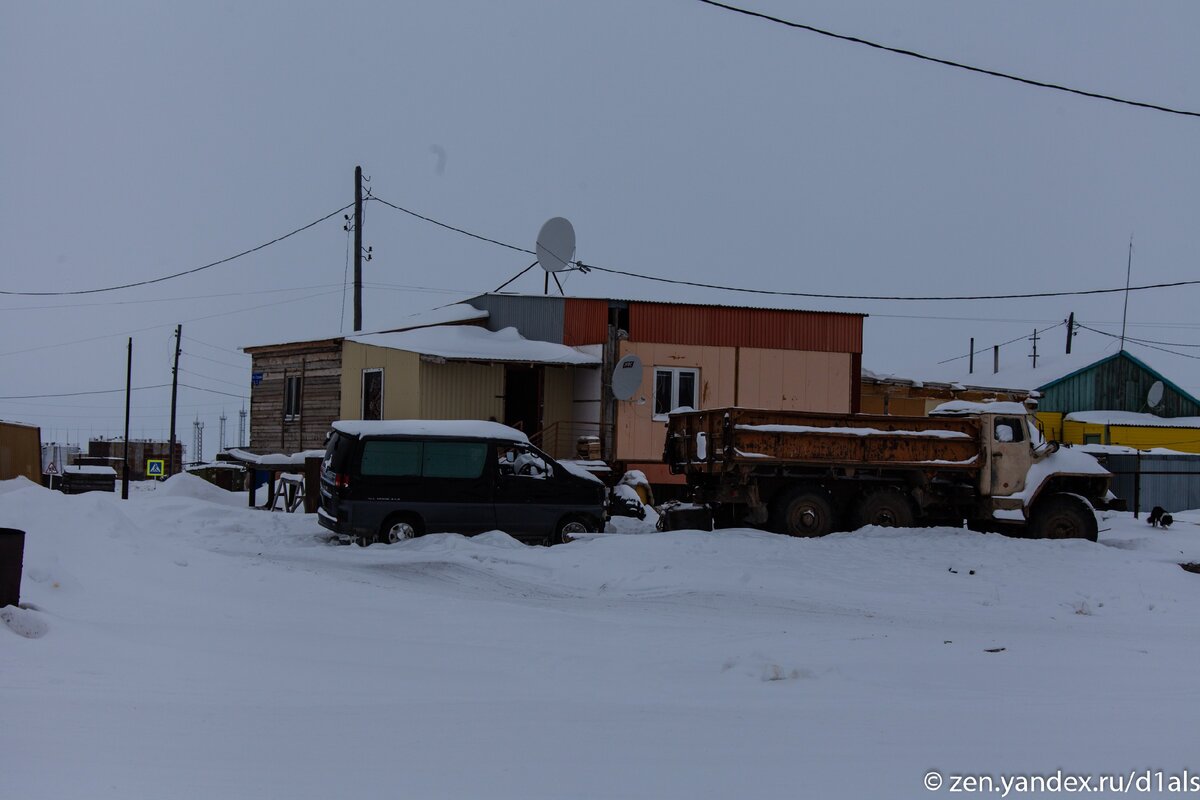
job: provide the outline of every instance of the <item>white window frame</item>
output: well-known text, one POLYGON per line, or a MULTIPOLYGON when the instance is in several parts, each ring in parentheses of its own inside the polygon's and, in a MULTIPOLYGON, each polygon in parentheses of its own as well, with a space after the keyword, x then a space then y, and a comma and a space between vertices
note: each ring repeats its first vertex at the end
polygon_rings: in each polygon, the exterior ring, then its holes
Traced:
POLYGON ((294 375, 290 376, 285 376, 283 409, 285 422, 290 422, 299 420, 301 416, 302 405, 303 379, 303 375, 294 375), (290 391, 292 381, 296 381, 295 404, 295 413, 289 414, 288 412, 290 408, 292 395, 290 391))
POLYGON ((380 399, 379 403, 380 409, 380 414, 379 419, 383 419, 384 397, 384 368, 363 368, 360 382, 360 419, 366 420, 366 377, 368 373, 380 373, 379 387, 380 399))
MULTIPOLYGON (((680 406, 679 399, 679 380, 681 374, 692 374, 694 378, 694 393, 693 408, 699 409, 701 388, 700 379, 700 369, 693 367, 663 367, 655 366, 653 370, 653 389, 654 393, 652 411, 656 411, 658 407, 658 377, 660 373, 671 373, 671 388, 668 409, 672 410, 680 406)), ((653 413, 653 421, 667 421, 667 414, 653 413)))

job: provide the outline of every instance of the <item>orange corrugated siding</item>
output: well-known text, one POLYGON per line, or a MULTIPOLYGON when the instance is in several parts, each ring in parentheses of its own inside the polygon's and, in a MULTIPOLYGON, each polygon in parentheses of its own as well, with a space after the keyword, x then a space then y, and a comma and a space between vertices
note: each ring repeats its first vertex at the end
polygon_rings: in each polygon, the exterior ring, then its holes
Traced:
POLYGON ((608 301, 600 299, 567 298, 565 302, 562 344, 570 346, 605 343, 607 339, 607 323, 608 301))
POLYGON ((862 353, 862 316, 857 314, 685 305, 662 303, 630 302, 630 341, 696 345, 802 350, 825 352, 862 353))

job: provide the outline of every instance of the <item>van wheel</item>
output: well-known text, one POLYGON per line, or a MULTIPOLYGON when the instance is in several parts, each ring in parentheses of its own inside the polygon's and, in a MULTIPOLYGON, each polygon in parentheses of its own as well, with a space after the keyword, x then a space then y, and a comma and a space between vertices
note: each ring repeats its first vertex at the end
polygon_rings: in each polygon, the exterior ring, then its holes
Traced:
POLYGON ((420 533, 419 521, 413 517, 406 515, 396 515, 385 520, 381 527, 378 540, 386 544, 393 544, 417 537, 420 533))
POLYGON ((889 487, 875 490, 866 496, 858 505, 853 515, 853 529, 858 529, 870 525, 901 528, 913 527, 915 521, 915 515, 909 500, 902 492, 894 488, 889 487))
POLYGON ((1095 542, 1098 537, 1098 526, 1095 514, 1079 498, 1064 494, 1055 494, 1038 502, 1033 511, 1028 530, 1034 538, 1059 539, 1080 538, 1095 542))
POLYGON ((559 521, 550 540, 550 544, 564 544, 573 540, 576 535, 592 532, 593 526, 581 517, 569 516, 559 521))
POLYGON ((818 537, 826 535, 835 529, 835 513, 832 501, 827 493, 820 488, 810 487, 802 487, 783 495, 776 502, 773 517, 775 531, 798 537, 818 537))

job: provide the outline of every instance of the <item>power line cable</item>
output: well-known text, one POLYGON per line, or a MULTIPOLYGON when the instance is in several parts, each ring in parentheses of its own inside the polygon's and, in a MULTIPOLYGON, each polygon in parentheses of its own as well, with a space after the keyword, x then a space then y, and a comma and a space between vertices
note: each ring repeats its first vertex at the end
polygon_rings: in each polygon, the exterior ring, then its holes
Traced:
POLYGON ((217 394, 242 399, 249 399, 247 395, 239 395, 212 389, 185 384, 181 382, 178 385, 185 388, 217 394))
MULTIPOLYGON (((123 393, 127 390, 121 389, 84 391, 76 392, 26 395, 14 396, 0 396, 0 400, 9 400, 32 399, 64 397, 71 397, 89 395, 123 393)), ((170 387, 170 384, 159 384, 148 386, 132 387, 133 391, 170 387)))
POLYGON ((100 302, 78 303, 69 303, 33 306, 16 306, 0 307, 0 311, 21 311, 63 309, 76 309, 94 307, 102 307, 137 304, 146 304, 163 302, 186 301, 265 294, 271 294, 336 287, 340 284, 322 284, 309 286, 236 292, 143 299, 139 300, 119 300, 100 302))
MULTIPOLYGON (((938 365, 950 363, 983 353, 995 347, 1002 347, 1029 338, 1029 334, 1022 334, 1022 335, 998 344, 984 347, 967 354, 950 358, 937 362, 938 365)), ((1038 335, 1065 325, 1067 321, 1061 321, 1058 323, 1036 331, 1038 335)))
MULTIPOLYGON (((1196 355, 1180 352, 1144 342, 1145 341, 1130 339, 1127 335, 1124 339, 1125 342, 1135 344, 1142 347, 1186 358, 1200 360, 1200 355, 1196 355)), ((1080 323, 1077 323, 1080 328, 1108 337, 1118 340, 1122 338, 1118 334, 1113 334, 1089 327, 1080 323)))
POLYGON ((1033 86, 1145 109, 1183 116, 1200 117, 1200 112, 1179 109, 1147 102, 1128 99, 1037 80, 928 55, 917 51, 889 46, 858 37, 841 34, 763 13, 712 0, 697 0, 701 3, 735 13, 810 32, 823 36, 925 61, 1033 86))
POLYGON ((482 241, 515 251, 537 256, 537 252, 478 234, 472 232, 424 215, 387 201, 371 193, 366 199, 374 200, 394 209, 414 217, 460 234, 482 241))
MULTIPOLYGON (((1175 342, 1168 342, 1152 340, 1136 337, 1131 337, 1126 335, 1124 340, 1149 345, 1159 345, 1175 347, 1196 348, 1200 348, 1200 344, 1175 342)), ((1081 324, 1079 326, 1088 330, 1108 336, 1114 335, 1085 326, 1081 324)))
POLYGON ((240 388, 244 388, 244 383, 234 382, 222 379, 209 375, 185 368, 181 366, 179 370, 184 373, 205 379, 214 381, 240 388))
MULTIPOLYGON (((175 326, 178 322, 169 322, 115 333, 95 335, 82 339, 37 346, 15 351, 0 352, 0 357, 21 354, 110 338, 175 326)), ((336 293, 336 289, 331 292, 322 292, 304 296, 212 314, 179 321, 181 323, 197 322, 269 307, 321 297, 336 293)))
POLYGON ((351 203, 307 224, 266 242, 231 256, 190 269, 151 279, 113 286, 81 290, 29 292, 22 291, 0 290, 0 295, 19 296, 59 296, 92 294, 113 291, 158 283, 192 274, 224 264, 274 245, 319 224, 352 206, 351 203))
POLYGON ((240 364, 240 365, 211 358, 188 351, 181 350, 181 355, 186 355, 190 358, 195 358, 232 368, 242 370, 250 369, 250 363, 240 364))
POLYGON ((1013 294, 978 295, 936 295, 923 296, 901 295, 860 295, 787 291, 758 289, 665 278, 577 262, 578 270, 586 271, 593 270, 663 283, 761 295, 829 299, 872 301, 968 301, 1026 299, 1107 294, 1120 292, 1182 287, 1200 284, 1200 280, 1192 280, 1124 287, 1048 292, 1037 292, 1013 294))
MULTIPOLYGON (((960 301, 1006 300, 1096 295, 1200 285, 1200 279, 1133 286, 1077 290, 983 295, 861 295, 757 289, 661 277, 625 270, 588 264, 576 260, 568 271, 588 272, 592 270, 661 283, 759 295, 816 299, 872 301, 960 301)), ((402 207, 372 195, 370 198, 417 218, 469 237, 519 252, 536 255, 534 251, 478 234, 402 207)))

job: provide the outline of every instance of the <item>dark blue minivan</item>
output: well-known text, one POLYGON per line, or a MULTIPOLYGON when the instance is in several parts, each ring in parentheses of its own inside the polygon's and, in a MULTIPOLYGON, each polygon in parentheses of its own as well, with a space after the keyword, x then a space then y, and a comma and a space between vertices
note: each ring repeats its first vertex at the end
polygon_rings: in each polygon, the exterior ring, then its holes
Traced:
POLYGON ((354 541, 363 546, 376 542, 392 543, 426 533, 453 532, 470 535, 498 529, 525 541, 561 543, 578 534, 604 529, 606 488, 599 479, 574 464, 563 465, 533 446, 523 432, 495 422, 464 420, 384 420, 333 422, 321 471, 319 522, 346 542, 354 541))

